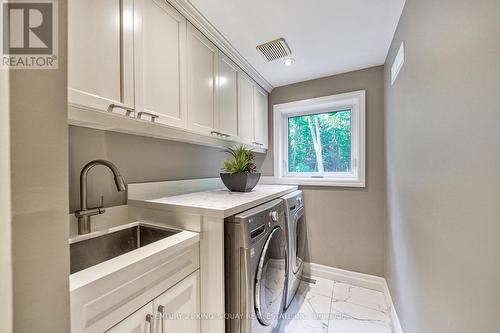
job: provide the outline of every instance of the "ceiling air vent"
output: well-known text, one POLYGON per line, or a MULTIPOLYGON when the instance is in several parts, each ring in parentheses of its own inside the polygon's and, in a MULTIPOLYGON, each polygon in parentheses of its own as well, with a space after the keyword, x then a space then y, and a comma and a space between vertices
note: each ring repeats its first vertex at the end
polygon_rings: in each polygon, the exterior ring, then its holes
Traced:
POLYGON ((256 46, 256 48, 266 59, 269 62, 282 58, 287 57, 291 55, 291 51, 286 42, 284 38, 280 38, 275 40, 256 46))

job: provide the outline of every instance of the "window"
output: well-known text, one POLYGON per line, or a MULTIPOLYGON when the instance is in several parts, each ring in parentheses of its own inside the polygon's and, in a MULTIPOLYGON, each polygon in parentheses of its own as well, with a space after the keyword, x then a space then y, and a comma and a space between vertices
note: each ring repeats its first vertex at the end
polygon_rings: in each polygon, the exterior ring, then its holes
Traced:
POLYGON ((275 105, 274 110, 274 122, 275 176, 278 182, 303 185, 347 186, 358 187, 365 187, 365 91, 349 93, 275 105))

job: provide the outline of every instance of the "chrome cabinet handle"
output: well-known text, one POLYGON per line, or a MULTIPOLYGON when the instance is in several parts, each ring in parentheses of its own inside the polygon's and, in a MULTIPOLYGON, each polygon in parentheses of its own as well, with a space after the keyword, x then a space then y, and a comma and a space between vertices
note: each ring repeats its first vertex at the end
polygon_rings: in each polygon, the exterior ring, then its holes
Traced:
POLYGON ((158 308, 158 313, 160 314, 161 320, 161 333, 164 333, 164 311, 165 307, 163 305, 159 305, 158 308))
POLYGON ((225 137, 227 138, 231 136, 228 134, 223 133, 216 131, 211 131, 211 135, 216 135, 221 137, 225 137))
POLYGON ((138 112, 137 117, 138 119, 142 119, 141 117, 142 115, 146 115, 151 117, 151 122, 155 122, 156 119, 160 117, 158 115, 143 111, 139 111, 141 112, 138 112))
POLYGON ((153 333, 153 316, 151 314, 147 314, 145 318, 146 321, 149 325, 149 332, 152 333, 153 333))
POLYGON ((122 105, 116 104, 110 104, 108 107, 107 111, 112 113, 114 108, 118 108, 122 109, 126 111, 126 116, 130 116, 129 117, 133 114, 135 114, 135 109, 127 107, 122 105))
POLYGON ((254 145, 263 146, 264 144, 257 142, 253 142, 254 145))

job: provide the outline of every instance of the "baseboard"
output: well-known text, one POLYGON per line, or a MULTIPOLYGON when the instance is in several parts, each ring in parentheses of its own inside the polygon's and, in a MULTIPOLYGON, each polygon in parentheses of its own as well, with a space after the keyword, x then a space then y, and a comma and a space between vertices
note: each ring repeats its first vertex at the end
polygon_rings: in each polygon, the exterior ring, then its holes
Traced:
POLYGON ((384 287, 385 279, 381 277, 366 274, 362 273, 354 272, 332 267, 317 264, 313 263, 305 263, 304 270, 304 274, 309 275, 315 276, 346 283, 365 288, 372 289, 380 292, 384 292, 384 287))
POLYGON ((403 333, 390 293, 386 280, 384 278, 367 274, 345 270, 313 263, 304 263, 304 275, 320 277, 357 286, 374 290, 384 293, 390 312, 391 319, 395 333, 403 333))

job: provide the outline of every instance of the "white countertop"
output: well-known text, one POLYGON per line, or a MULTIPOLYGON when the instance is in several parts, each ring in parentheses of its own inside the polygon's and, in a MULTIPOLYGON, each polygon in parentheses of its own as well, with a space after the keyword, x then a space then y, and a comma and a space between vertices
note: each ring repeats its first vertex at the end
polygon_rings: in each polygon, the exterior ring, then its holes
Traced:
POLYGON ((274 199, 280 197, 297 189, 297 186, 285 185, 258 185, 250 192, 231 192, 224 188, 215 189, 197 192, 178 195, 173 195, 150 199, 146 199, 142 200, 129 198, 129 205, 187 213, 223 218, 233 215, 274 199))

